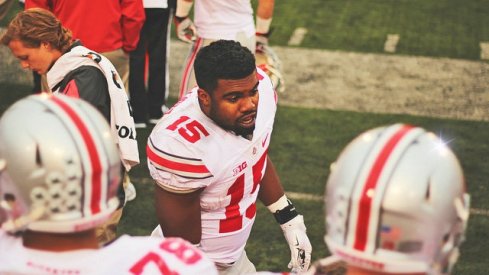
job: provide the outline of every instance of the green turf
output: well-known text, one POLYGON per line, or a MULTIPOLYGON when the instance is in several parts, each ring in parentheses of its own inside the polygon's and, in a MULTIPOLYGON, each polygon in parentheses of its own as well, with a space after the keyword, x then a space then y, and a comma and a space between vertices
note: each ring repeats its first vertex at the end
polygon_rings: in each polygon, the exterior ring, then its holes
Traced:
POLYGON ((17 12, 21 10, 21 6, 17 3, 19 1, 14 0, 15 3, 12 3, 10 9, 5 17, 0 20, 0 27, 4 27, 8 25, 8 24, 13 18, 17 12))
POLYGON ((400 34, 400 39, 397 49, 397 54, 476 59, 480 59, 480 51, 479 42, 489 41, 489 0, 372 0, 366 1, 344 0, 318 0, 314 1, 292 0, 276 1, 274 17, 272 24, 273 34, 270 40, 272 45, 286 45, 294 30, 300 27, 309 29, 301 46, 306 47, 349 51, 382 53, 387 34, 400 34))
MULTIPOLYGON (((365 1, 343 0, 288 0, 286 1, 276 1, 274 17, 272 22, 273 34, 270 40, 272 45, 286 45, 294 30, 299 27, 307 28, 308 32, 301 47, 318 48, 336 50, 360 52, 382 53, 387 34, 400 34, 400 40, 397 47, 397 54, 470 59, 480 59, 480 42, 489 42, 489 0, 373 0, 365 1)), ((21 8, 15 3, 8 16, 0 21, 0 26, 5 26, 16 12, 21 8)), ((175 38, 174 30, 171 37, 175 38)), ((257 0, 252 2, 256 6, 257 0)))

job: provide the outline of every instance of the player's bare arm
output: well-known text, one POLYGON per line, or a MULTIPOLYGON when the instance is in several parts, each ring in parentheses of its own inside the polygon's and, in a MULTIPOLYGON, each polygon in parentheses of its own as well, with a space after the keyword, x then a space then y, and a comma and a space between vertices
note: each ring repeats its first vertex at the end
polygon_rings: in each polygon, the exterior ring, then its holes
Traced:
POLYGON ((271 161, 270 157, 267 157, 267 164, 264 176, 260 184, 259 199, 265 206, 268 206, 280 199, 284 195, 284 191, 277 173, 272 161, 271 161))
POLYGON ((258 17, 265 19, 271 19, 273 15, 274 7, 274 0, 259 0, 258 3, 257 11, 256 13, 258 17))
POLYGON ((198 189, 189 193, 177 193, 166 190, 157 186, 155 192, 155 199, 157 218, 165 237, 180 237, 194 244, 198 244, 201 240, 201 219, 200 194, 203 189, 198 189))
POLYGON ((288 266, 295 273, 303 272, 307 270, 310 264, 312 247, 306 233, 306 228, 304 224, 303 216, 299 214, 290 200, 286 197, 275 168, 270 158, 267 156, 267 166, 262 180, 258 197, 267 207, 273 214, 276 220, 280 225, 287 241, 291 252, 291 260, 288 266))

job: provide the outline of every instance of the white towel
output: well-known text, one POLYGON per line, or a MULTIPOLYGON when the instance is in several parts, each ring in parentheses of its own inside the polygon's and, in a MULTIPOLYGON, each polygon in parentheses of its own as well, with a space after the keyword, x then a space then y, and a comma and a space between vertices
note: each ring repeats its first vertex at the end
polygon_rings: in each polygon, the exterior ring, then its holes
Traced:
POLYGON ((47 79, 49 87, 53 93, 60 93, 59 88, 53 90, 57 84, 61 82, 68 73, 81 66, 89 65, 97 67, 103 72, 107 80, 111 104, 111 128, 118 146, 120 156, 126 170, 127 171, 139 163, 139 159, 138 146, 136 138, 136 132, 128 98, 123 84, 119 75, 114 67, 108 59, 101 55, 82 46, 75 46, 68 52, 62 55, 54 64, 47 74, 47 79))

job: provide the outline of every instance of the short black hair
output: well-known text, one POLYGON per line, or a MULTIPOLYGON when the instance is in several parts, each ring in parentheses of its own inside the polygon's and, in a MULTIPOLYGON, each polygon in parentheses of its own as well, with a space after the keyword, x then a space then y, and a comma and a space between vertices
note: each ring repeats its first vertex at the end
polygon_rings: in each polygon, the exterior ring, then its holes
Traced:
POLYGON ((241 79, 250 75, 256 68, 254 54, 247 48, 243 46, 238 42, 230 40, 218 40, 199 50, 196 58, 194 64, 195 75, 198 86, 209 93, 213 92, 217 86, 217 81, 220 79, 241 79))

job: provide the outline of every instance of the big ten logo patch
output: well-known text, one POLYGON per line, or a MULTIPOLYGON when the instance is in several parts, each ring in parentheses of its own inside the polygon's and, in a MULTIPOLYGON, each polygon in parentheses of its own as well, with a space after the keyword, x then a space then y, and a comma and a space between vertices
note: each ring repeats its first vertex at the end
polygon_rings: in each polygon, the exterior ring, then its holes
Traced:
POLYGON ((233 176, 235 176, 242 172, 243 170, 247 168, 247 164, 245 160, 244 162, 240 164, 236 167, 233 170, 233 176))

